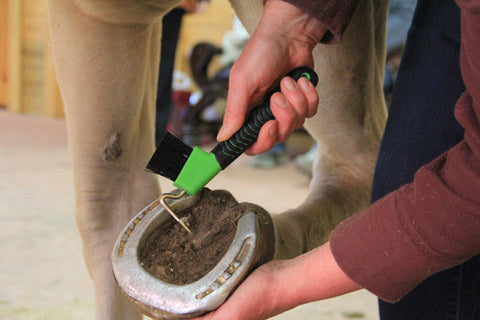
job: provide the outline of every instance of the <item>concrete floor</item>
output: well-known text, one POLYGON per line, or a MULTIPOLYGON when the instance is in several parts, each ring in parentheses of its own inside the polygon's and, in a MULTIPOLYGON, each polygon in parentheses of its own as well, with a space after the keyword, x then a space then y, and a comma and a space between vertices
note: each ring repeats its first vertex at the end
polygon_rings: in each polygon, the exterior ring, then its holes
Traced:
MULTIPOLYGON (((82 259, 81 244, 74 220, 74 199, 71 168, 64 121, 27 116, 18 116, 0 110, 0 220, 0 319, 11 320, 69 319, 74 320, 93 319, 93 307, 92 286, 82 259)), ((248 157, 243 156, 208 185, 212 189, 228 189, 238 200, 256 203, 273 213, 294 207, 302 201, 308 189, 309 179, 295 169, 292 163, 272 170, 261 170, 250 168, 248 157)), ((305 305, 273 318, 277 320, 313 319, 332 320, 355 319, 378 320, 376 298, 366 291, 360 291, 337 298, 305 305)), ((291 148, 296 153, 310 142, 301 137, 291 148)), ((164 192, 173 189, 170 182, 160 178, 164 192)))

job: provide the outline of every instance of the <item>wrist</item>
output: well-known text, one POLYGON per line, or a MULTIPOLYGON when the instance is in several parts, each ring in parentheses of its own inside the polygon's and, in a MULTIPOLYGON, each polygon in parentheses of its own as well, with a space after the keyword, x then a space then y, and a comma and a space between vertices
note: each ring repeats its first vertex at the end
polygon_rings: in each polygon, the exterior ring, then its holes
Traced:
POLYGON ((275 298, 278 302, 278 304, 283 306, 285 310, 292 308, 305 303, 331 298, 360 289, 362 288, 351 280, 340 268, 337 264, 331 252, 329 242, 323 245, 291 260, 286 260, 279 272, 275 272, 274 288, 278 294, 275 298))
POLYGON ((293 4, 283 0, 267 0, 265 3, 265 9, 260 23, 261 27, 265 26, 270 28, 272 33, 277 33, 290 39, 305 43, 312 49, 319 43, 327 31, 327 28, 318 20, 293 4))

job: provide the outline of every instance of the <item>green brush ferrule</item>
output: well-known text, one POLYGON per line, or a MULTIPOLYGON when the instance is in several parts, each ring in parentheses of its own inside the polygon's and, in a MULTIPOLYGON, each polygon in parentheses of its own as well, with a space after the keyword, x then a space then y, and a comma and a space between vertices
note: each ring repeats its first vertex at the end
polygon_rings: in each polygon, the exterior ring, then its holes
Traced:
POLYGON ((206 184, 222 170, 216 159, 214 154, 208 153, 197 147, 194 148, 174 183, 174 186, 178 188, 186 191, 189 195, 193 195, 200 191, 206 184))

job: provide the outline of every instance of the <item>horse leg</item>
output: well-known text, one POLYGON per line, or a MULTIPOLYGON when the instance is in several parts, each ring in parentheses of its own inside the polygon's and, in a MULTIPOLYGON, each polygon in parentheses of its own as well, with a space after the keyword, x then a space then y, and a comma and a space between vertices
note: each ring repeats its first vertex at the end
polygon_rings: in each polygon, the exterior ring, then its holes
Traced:
POLYGON ((102 320, 137 319, 141 318, 123 298, 114 281, 111 265, 111 250, 120 231, 139 210, 158 196, 160 191, 156 178, 145 172, 144 168, 154 150, 154 129, 156 88, 160 55, 161 15, 175 4, 171 1, 160 1, 158 5, 139 3, 132 1, 79 1, 49 0, 49 12, 52 47, 57 77, 65 107, 70 149, 74 174, 74 182, 76 201, 76 221, 82 238, 85 261, 95 288, 95 317, 102 320))
MULTIPOLYGON (((386 110, 382 88, 385 62, 385 27, 388 5, 388 1, 371 0, 360 3, 340 43, 332 45, 318 45, 314 51, 315 69, 320 79, 317 90, 320 99, 318 112, 314 117, 306 121, 305 126, 318 143, 317 160, 314 165, 314 173, 306 199, 299 207, 273 216, 276 233, 276 258, 290 258, 318 246, 327 240, 332 229, 341 221, 369 205, 373 172, 386 117, 386 110)), ((241 1, 232 0, 233 7, 249 32, 253 31, 261 16, 263 2, 255 0, 241 1)))

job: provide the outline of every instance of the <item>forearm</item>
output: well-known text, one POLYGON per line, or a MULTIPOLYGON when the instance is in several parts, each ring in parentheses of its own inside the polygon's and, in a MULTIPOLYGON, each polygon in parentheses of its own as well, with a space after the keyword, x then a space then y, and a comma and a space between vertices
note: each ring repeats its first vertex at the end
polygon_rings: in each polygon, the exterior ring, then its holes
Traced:
POLYGON ((273 287, 277 296, 275 298, 279 306, 282 306, 280 312, 287 310, 299 305, 306 303, 330 298, 361 289, 361 287, 351 280, 342 270, 338 265, 335 260, 330 249, 330 244, 328 243, 308 252, 294 259, 277 262, 269 267, 274 275, 273 287))
POLYGON ((464 139, 450 150, 417 171, 413 183, 406 185, 377 201, 370 208, 340 224, 334 232, 330 240, 333 252, 338 263, 351 278, 384 300, 394 302, 399 300, 418 284, 431 275, 461 263, 480 252, 480 187, 480 73, 480 43, 477 38, 480 31, 480 0, 473 1, 457 1, 462 11, 462 29, 461 66, 463 79, 467 89, 457 102, 455 112, 458 121, 465 130, 464 139))

